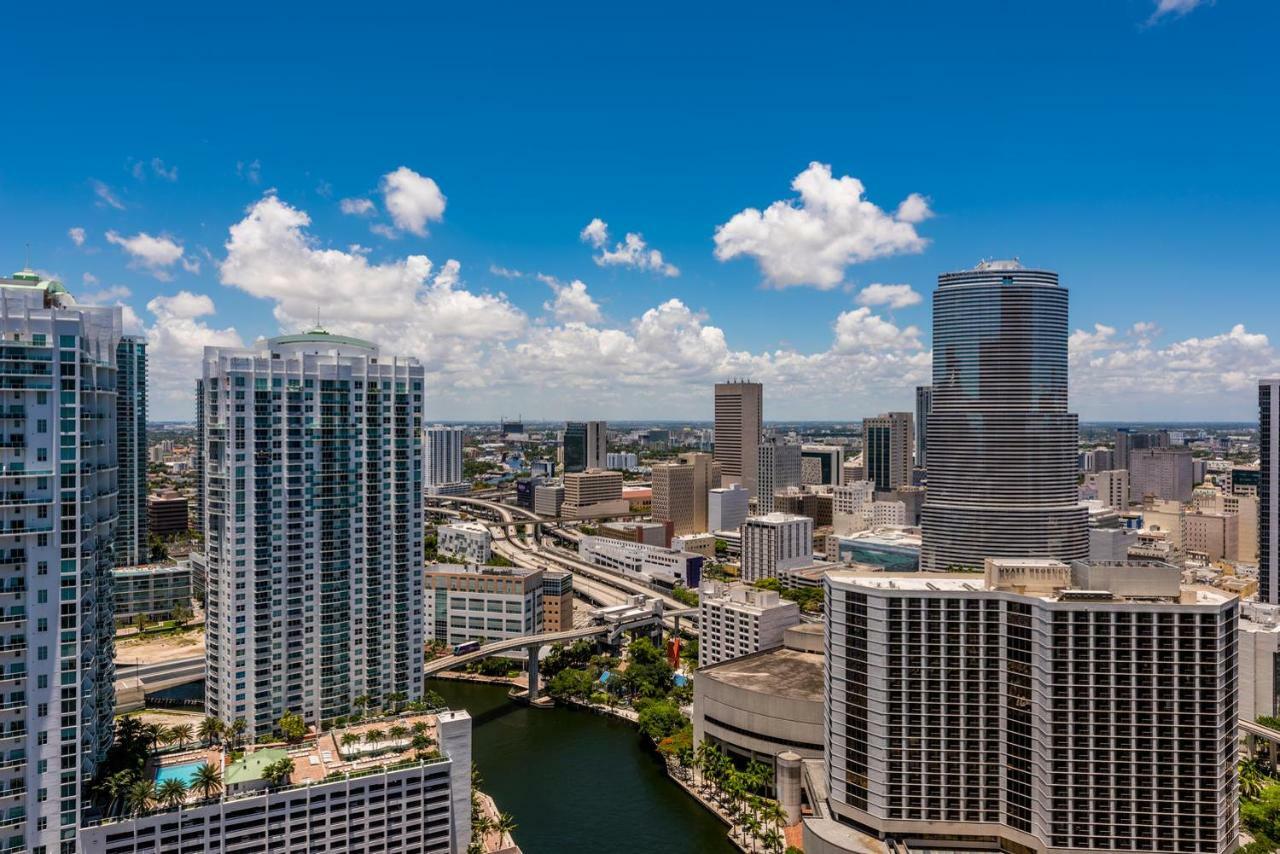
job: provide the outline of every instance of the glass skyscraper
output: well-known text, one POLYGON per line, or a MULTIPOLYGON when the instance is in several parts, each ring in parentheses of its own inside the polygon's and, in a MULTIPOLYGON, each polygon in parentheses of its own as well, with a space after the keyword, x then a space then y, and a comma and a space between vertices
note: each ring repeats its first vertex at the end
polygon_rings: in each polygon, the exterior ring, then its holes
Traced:
POLYGON ((1068 561, 1088 556, 1087 511, 1078 501, 1076 491, 1078 416, 1068 412, 1068 293, 1054 272, 1026 269, 1016 261, 990 261, 967 271, 941 274, 933 299, 933 388, 928 427, 928 491, 922 514, 922 569, 981 568, 986 557, 1045 557, 1068 561))
POLYGON ((116 566, 127 566, 145 563, 148 552, 147 478, 147 363, 145 338, 125 335, 117 346, 116 353, 118 390, 117 399, 117 445, 119 461, 118 481, 119 487, 119 516, 114 549, 116 566))

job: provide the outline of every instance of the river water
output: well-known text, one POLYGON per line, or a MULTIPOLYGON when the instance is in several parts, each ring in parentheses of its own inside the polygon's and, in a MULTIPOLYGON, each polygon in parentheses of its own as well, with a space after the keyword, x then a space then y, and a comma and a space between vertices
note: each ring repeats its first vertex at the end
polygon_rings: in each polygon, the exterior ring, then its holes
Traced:
POLYGON ((430 680, 427 687, 440 693, 453 709, 466 708, 473 718, 473 758, 484 780, 483 787, 516 822, 515 840, 526 854, 704 854, 725 854, 736 851, 726 837, 727 828, 668 779, 660 759, 648 748, 636 728, 625 721, 572 708, 531 709, 507 699, 505 686, 430 680))

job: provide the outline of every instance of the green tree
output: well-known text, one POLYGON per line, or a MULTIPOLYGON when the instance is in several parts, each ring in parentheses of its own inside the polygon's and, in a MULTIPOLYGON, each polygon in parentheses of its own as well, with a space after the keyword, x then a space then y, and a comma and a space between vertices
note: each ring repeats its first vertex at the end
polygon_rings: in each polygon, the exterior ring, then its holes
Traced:
POLYGON ((184 748, 193 738, 193 728, 191 724, 184 723, 176 725, 168 731, 173 743, 177 743, 180 748, 184 748))
POLYGON ((198 767, 191 778, 191 789, 203 798, 211 798, 220 792, 222 788, 221 772, 218 768, 206 762, 198 767))
POLYGON ((221 737, 223 728, 221 721, 214 717, 206 717, 201 722, 198 729, 198 734, 200 739, 206 746, 210 746, 221 737))
POLYGON ((651 740, 657 743, 680 730, 687 724, 688 720, 674 703, 664 700, 654 700, 643 703, 638 715, 638 726, 651 740))
POLYGON ((278 728, 287 742, 293 744, 301 743, 307 732, 307 728, 303 718, 299 714, 292 712, 285 712, 278 722, 278 728))
POLYGON ((160 783, 156 790, 156 799, 166 807, 174 808, 183 804, 187 796, 187 785, 179 778, 170 778, 160 783))
POLYGON ((563 670, 555 675, 547 684, 547 693, 555 699, 572 699, 583 700, 589 697, 594 689, 595 681, 590 671, 572 668, 563 670))
POLYGON ((381 742, 385 740, 386 734, 382 729, 376 727, 368 730, 363 734, 363 738, 364 742, 372 747, 375 747, 381 742))
POLYGON ((130 787, 125 797, 126 807, 131 814, 139 815, 147 811, 155 801, 156 791, 152 783, 148 780, 136 780, 130 787))

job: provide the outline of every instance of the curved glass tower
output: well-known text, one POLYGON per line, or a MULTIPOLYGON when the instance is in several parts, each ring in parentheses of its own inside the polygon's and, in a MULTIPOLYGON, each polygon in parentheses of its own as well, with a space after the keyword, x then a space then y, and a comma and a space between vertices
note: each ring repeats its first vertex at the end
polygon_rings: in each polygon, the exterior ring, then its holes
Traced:
POLYGON ((1017 261, 991 261, 967 271, 941 274, 933 299, 933 394, 928 426, 928 491, 922 514, 923 538, 921 569, 943 571, 952 568, 982 568, 985 557, 1050 557, 1065 561, 1088 557, 1087 510, 1078 503, 1076 487, 1078 416, 1067 412, 1068 348, 1068 290, 1059 287, 1057 273, 1025 269, 1017 261))

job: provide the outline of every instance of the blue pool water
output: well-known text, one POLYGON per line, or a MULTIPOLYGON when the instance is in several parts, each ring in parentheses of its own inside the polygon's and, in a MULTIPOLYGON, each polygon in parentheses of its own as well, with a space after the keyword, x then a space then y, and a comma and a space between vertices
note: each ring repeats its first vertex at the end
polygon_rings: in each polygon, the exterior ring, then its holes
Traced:
POLYGON ((189 788, 196 772, 201 766, 203 762, 190 762, 182 764, 158 768, 156 773, 155 782, 157 786, 169 779, 179 779, 189 788))

